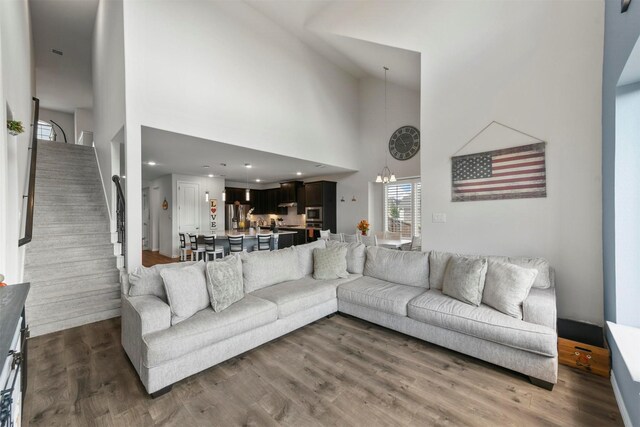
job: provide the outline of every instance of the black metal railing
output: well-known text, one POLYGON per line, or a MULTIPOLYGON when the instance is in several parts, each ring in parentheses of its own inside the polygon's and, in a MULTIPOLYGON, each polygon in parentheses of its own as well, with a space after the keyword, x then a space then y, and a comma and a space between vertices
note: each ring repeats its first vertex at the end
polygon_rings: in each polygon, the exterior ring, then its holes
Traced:
POLYGON ((126 264, 126 235, 125 206, 125 197, 121 186, 120 179, 119 175, 113 175, 111 180, 115 183, 117 192, 116 209, 116 219, 117 241, 121 246, 121 254, 124 258, 125 266, 126 264))
POLYGON ((22 197, 27 198, 26 217, 24 233, 24 237, 19 239, 19 247, 28 243, 32 240, 35 197, 36 166, 37 154, 37 146, 38 142, 37 135, 37 129, 39 117, 39 99, 34 97, 31 99, 34 103, 33 109, 32 134, 32 138, 31 147, 29 148, 30 154, 29 170, 28 193, 22 197))

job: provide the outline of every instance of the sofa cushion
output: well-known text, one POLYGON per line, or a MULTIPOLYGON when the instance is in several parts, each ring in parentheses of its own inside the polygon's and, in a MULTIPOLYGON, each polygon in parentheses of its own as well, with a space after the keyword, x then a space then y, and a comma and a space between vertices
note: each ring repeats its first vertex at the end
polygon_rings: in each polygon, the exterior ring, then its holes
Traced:
POLYGON ((242 263, 239 257, 231 255, 221 259, 217 259, 206 264, 206 269, 207 287, 211 306, 215 312, 220 312, 244 297, 244 292, 242 272, 242 263))
POLYGON ((327 280, 319 281, 310 276, 307 276, 301 279, 281 283, 255 291, 251 295, 273 302, 278 306, 278 318, 284 318, 301 311, 308 309, 317 305, 336 298, 336 289, 339 284, 354 280, 361 275, 348 275, 350 277, 333 280, 327 280))
POLYGON ((313 274, 313 249, 318 248, 326 248, 326 241, 321 239, 314 242, 309 243, 295 246, 293 247, 297 254, 298 258, 298 267, 300 275, 307 276, 313 274))
POLYGON ((544 258, 524 257, 489 256, 469 255, 463 255, 447 252, 431 251, 429 254, 429 284, 431 289, 442 289, 445 269, 450 258, 455 255, 464 256, 468 258, 485 258, 489 261, 499 261, 514 264, 526 268, 531 268, 536 269, 538 273, 532 287, 536 288, 545 289, 552 286, 551 277, 551 269, 548 262, 544 258))
POLYGON ((365 250, 366 249, 365 245, 359 242, 351 242, 349 243, 330 240, 326 242, 327 247, 346 247, 347 249, 346 259, 347 263, 347 271, 352 274, 363 274, 366 257, 365 250))
POLYGON ((518 266, 514 264, 491 260, 488 265, 484 289, 481 302, 503 313, 518 319, 523 319, 522 305, 527 296, 538 273, 537 269, 526 268, 518 266))
POLYGON ((245 293, 249 293, 262 288, 286 281, 298 279, 302 277, 298 268, 298 257, 296 252, 292 247, 274 251, 256 251, 249 253, 244 252, 240 254, 242 261, 242 265, 245 293))
POLYGON ((381 247, 371 246, 366 248, 366 261, 364 271, 364 275, 376 278, 381 280, 395 283, 403 285, 425 288, 429 288, 429 270, 428 253, 415 251, 402 251, 383 248, 381 247))
POLYGON ((557 356, 557 335, 553 329, 519 320, 484 305, 476 307, 446 296, 440 290, 430 290, 408 302, 408 316, 415 320, 446 329, 458 332, 514 348, 527 351, 546 356, 553 357, 557 356))
POLYGON ((313 253, 314 259, 314 267, 313 278, 319 280, 331 280, 348 277, 346 257, 347 251, 347 247, 328 247, 323 249, 319 248, 314 249, 313 253))
POLYGON ((198 263, 196 262, 180 262, 178 263, 160 264, 149 267, 140 266, 134 269, 129 275, 129 296, 134 296, 153 295, 158 297, 166 303, 167 299, 163 280, 160 274, 163 269, 182 268, 198 263))
POLYGON ((483 291, 485 284, 485 278, 487 271, 487 263, 486 259, 480 258, 469 258, 458 256, 453 256, 449 261, 445 273, 442 292, 447 295, 466 303, 478 306, 482 299, 483 291))
POLYGON ((188 319, 167 329, 143 336, 143 365, 150 368, 226 339, 267 324, 277 320, 277 306, 271 302, 248 294, 243 299, 232 305, 222 312, 216 313, 209 307, 197 313, 188 319))
POLYGON ((375 309, 387 313, 402 316, 407 316, 407 303, 412 299, 425 292, 424 288, 413 286, 403 285, 389 282, 369 276, 365 276, 347 283, 341 284, 338 288, 337 294, 339 300, 366 307, 375 309))
POLYGON ((181 322, 210 305, 210 301, 206 282, 205 271, 205 262, 199 262, 199 263, 185 268, 175 269, 163 269, 160 273, 164 283, 168 301, 171 311, 171 324, 174 325, 181 322))

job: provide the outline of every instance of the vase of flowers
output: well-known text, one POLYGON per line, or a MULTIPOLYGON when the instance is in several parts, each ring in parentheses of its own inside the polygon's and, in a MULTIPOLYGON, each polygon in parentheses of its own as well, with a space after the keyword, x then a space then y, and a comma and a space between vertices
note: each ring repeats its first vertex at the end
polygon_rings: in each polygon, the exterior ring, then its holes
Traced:
POLYGON ((16 136, 24 132, 24 128, 22 123, 21 121, 7 120, 7 128, 10 134, 14 136, 16 136))
POLYGON ((367 234, 369 230, 370 226, 369 222, 365 219, 363 219, 357 224, 357 228, 361 233, 363 235, 367 235, 367 234))

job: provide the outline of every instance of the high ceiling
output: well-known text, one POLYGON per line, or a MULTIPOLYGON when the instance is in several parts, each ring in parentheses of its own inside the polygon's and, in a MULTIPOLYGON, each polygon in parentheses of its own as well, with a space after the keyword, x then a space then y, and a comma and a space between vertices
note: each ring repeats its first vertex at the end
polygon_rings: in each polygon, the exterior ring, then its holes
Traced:
POLYGON ((223 177, 229 181, 256 183, 256 179, 260 179, 260 184, 276 183, 289 180, 347 173, 352 171, 347 169, 275 154, 236 146, 147 127, 143 127, 142 134, 142 180, 147 181, 169 174, 181 174, 206 177, 210 174, 223 177), (253 166, 249 169, 245 167, 245 162, 253 166), (147 165, 152 160, 156 165, 147 165), (302 176, 296 173, 302 171, 302 176), (227 165, 222 167, 221 162, 227 165))
POLYGON ((34 47, 36 86, 36 96, 40 98, 41 107, 66 112, 73 112, 75 108, 91 108, 93 102, 91 56, 93 31, 98 3, 98 0, 29 0, 34 47), (53 49, 61 51, 61 55, 52 52, 53 49))

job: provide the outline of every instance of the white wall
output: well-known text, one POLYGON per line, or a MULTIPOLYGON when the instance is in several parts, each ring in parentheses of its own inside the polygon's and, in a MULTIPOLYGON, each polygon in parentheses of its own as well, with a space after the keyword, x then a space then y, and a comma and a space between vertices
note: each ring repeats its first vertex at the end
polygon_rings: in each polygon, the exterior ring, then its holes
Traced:
MULTIPOLYGON (((93 132, 94 127, 93 124, 93 113, 92 109, 84 108, 76 108, 74 114, 74 123, 75 143, 78 144, 83 131, 89 132, 93 132)), ((85 145, 91 145, 86 142, 84 140, 85 145)))
POLYGON ((0 123, 4 126, 8 117, 10 107, 12 119, 22 121, 26 131, 17 137, 10 136, 4 127, 0 130, 0 273, 5 274, 5 283, 16 283, 21 282, 24 248, 17 249, 18 241, 21 236, 21 228, 24 203, 22 199, 27 181, 27 163, 29 159, 28 149, 31 136, 30 125, 32 117, 32 98, 34 91, 34 73, 29 8, 27 0, 0 1, 0 123))
MULTIPOLYGON (((122 0, 100 0, 98 7, 93 37, 92 63, 93 83, 94 142, 102 177, 106 190, 107 202, 112 213, 112 199, 115 193, 111 178, 112 174, 120 174, 119 165, 119 158, 112 146, 112 141, 119 139, 117 135, 125 123, 124 51, 124 42, 122 0)), ((142 200, 140 195, 136 200, 142 200)))
MULTIPOLYGON (((358 135, 358 87, 355 79, 329 62, 244 2, 202 2, 193 0, 180 2, 162 1, 124 2, 127 105, 127 176, 139 180, 140 167, 141 125, 256 149, 265 149, 277 153, 351 168, 357 163, 358 135), (170 51, 171 61, 166 60, 170 51)), ((139 200, 141 186, 130 181, 128 199, 139 200)), ((137 249, 129 249, 128 265, 133 268, 140 263, 137 249)), ((141 240, 141 230, 129 227, 131 245, 141 240)), ((131 211, 127 215, 132 224, 140 224, 139 213, 131 211)))
POLYGON ((421 89, 421 151, 423 206, 423 247, 472 253, 543 256, 557 269, 558 316, 602 325, 601 145, 601 110, 603 31, 603 2, 594 0, 578 2, 499 1, 487 2, 338 2, 307 25, 311 28, 422 52, 421 89), (452 203, 450 195, 450 157, 469 139, 493 119, 547 140, 548 198, 540 199, 452 203), (431 215, 435 212, 447 213, 448 223, 431 224, 431 215), (403 25, 409 15, 415 26, 403 25))
POLYGON ((640 178, 640 83, 619 87, 616 102, 616 153, 615 176, 615 202, 616 236, 615 240, 616 256, 616 293, 622 297, 617 300, 616 315, 616 323, 640 328, 640 312, 637 305, 640 300, 640 288, 637 281, 640 276, 640 264, 637 257, 640 252, 640 224, 638 216, 640 212, 640 194, 637 189, 640 178))
MULTIPOLYGON (((75 131, 74 114, 44 108, 40 108, 39 120, 47 122, 54 121, 63 129, 66 135, 68 143, 73 144, 75 143, 75 131)), ((57 137, 55 141, 64 143, 65 140, 63 134, 57 126, 53 125, 57 137)))

